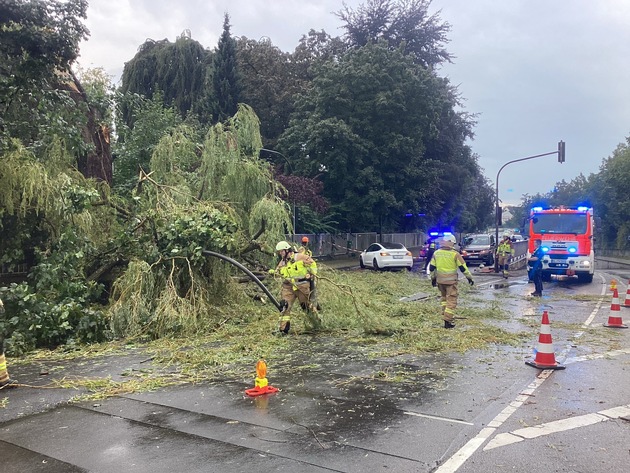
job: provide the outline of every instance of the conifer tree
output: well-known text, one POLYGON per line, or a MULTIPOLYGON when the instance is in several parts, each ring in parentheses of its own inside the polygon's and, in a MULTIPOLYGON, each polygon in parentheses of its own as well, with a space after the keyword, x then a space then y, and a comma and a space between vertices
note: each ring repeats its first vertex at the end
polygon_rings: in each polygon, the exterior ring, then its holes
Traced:
POLYGON ((229 16, 226 12, 224 19, 223 32, 220 38, 217 50, 213 60, 214 67, 213 82, 213 86, 216 103, 216 107, 214 115, 215 122, 222 122, 236 113, 240 97, 240 88, 236 58, 236 41, 231 36, 230 31, 229 16))

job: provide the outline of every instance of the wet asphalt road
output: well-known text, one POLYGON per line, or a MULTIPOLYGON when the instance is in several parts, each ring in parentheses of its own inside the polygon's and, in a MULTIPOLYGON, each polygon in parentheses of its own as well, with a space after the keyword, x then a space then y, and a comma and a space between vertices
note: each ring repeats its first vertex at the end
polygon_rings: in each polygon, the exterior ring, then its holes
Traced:
MULTIPOLYGON (((623 305, 629 273, 611 270, 597 273, 593 284, 562 281, 547 282, 542 300, 526 296, 533 290, 521 270, 506 282, 492 274, 476 276, 479 298, 495 299, 513 315, 507 323, 519 330, 533 319, 538 324, 543 310, 548 310, 556 359, 565 364, 566 370, 539 370, 524 364, 538 345, 537 335, 521 347, 499 347, 481 352, 369 359, 359 346, 340 346, 336 340, 306 337, 300 349, 284 362, 304 369, 284 370, 282 366, 270 367, 269 381, 282 392, 253 399, 243 394, 252 384, 234 379, 174 387, 153 392, 115 397, 104 401, 66 404, 70 394, 64 390, 27 388, 0 391, 0 401, 7 396, 7 406, 0 410, 0 472, 242 472, 254 470, 280 472, 431 472, 572 472, 591 473, 628 471, 630 460, 630 330, 603 328, 611 313, 610 278, 619 280, 620 301, 623 305), (404 373, 406 382, 396 383, 374 380, 373 373, 404 373)), ((73 374, 117 377, 127 369, 142 369, 147 358, 140 353, 124 358, 108 357, 97 363, 71 367, 73 374)), ((20 367, 9 372, 21 381, 37 380, 41 367, 20 367)), ((630 324, 630 308, 621 307, 620 315, 630 324)))

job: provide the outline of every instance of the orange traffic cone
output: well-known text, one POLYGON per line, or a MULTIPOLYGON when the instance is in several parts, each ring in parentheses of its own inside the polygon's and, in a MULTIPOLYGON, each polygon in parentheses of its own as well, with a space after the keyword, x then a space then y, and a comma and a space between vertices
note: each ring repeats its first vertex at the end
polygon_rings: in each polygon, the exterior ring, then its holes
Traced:
POLYGON ((611 312, 608 321, 604 326, 610 328, 628 328, 628 326, 623 324, 621 316, 619 314, 620 310, 620 306, 619 302, 617 288, 613 292, 613 296, 611 306, 611 312))
POLYGON ((548 315, 547 310, 543 311, 538 347, 536 354, 535 359, 526 361, 526 364, 541 369, 548 369, 561 370, 566 367, 556 362, 553 348, 548 315))
POLYGON ((250 389, 244 390, 246 394, 253 397, 256 396, 278 392, 278 389, 270 385, 268 385, 268 381, 266 377, 267 366, 264 360, 259 360, 256 365, 256 370, 255 387, 250 389))
POLYGON ((626 294, 626 298, 623 305, 625 307, 630 307, 630 279, 628 282, 626 294))

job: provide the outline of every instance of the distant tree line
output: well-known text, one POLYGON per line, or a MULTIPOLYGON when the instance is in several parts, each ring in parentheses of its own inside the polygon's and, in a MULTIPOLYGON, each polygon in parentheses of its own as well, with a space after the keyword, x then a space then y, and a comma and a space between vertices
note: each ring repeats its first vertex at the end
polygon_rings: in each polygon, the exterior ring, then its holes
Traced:
POLYGON ((630 250, 630 195, 627 188, 630 177, 630 137, 626 137, 624 142, 620 143, 610 156, 603 159, 599 171, 586 176, 581 174, 567 183, 564 179, 557 183, 552 191, 543 194, 523 195, 522 205, 514 210, 515 215, 512 222, 521 226, 527 219, 531 207, 539 205, 548 206, 572 206, 585 205, 592 206, 599 225, 596 229, 597 248, 603 249, 630 250))

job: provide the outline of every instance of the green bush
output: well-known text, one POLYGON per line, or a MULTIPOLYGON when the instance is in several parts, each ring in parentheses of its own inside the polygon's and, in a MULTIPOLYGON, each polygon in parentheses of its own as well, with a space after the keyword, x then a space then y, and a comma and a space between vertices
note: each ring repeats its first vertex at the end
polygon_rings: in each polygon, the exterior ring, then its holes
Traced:
POLYGON ((27 281, 0 289, 0 296, 4 302, 6 310, 0 317, 0 337, 6 340, 6 351, 11 355, 18 355, 38 347, 53 347, 73 341, 82 343, 104 341, 109 335, 107 320, 98 302, 103 290, 102 284, 87 280, 83 270, 86 252, 90 249, 86 241, 69 232, 60 236, 54 247, 46 251, 36 251, 38 264, 30 270, 27 281))

